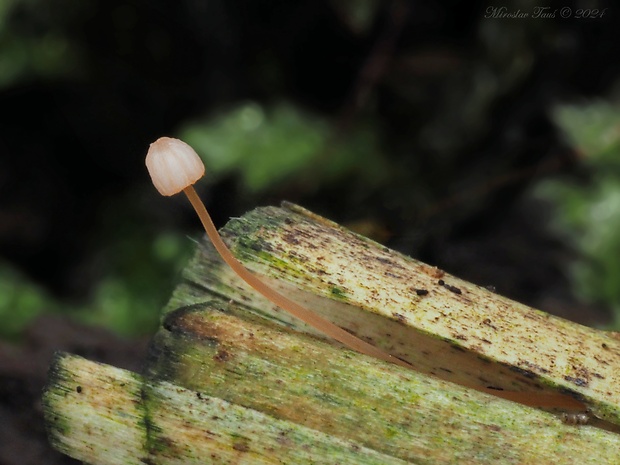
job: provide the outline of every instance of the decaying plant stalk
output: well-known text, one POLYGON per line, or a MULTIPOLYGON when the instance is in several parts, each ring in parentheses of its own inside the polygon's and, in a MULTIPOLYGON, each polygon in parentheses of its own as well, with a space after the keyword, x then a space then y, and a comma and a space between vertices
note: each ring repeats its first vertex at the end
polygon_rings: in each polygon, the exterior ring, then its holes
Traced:
POLYGON ((304 463, 299 454, 306 450, 308 463, 334 463, 326 451, 339 450, 340 463, 532 463, 619 463, 620 435, 597 427, 614 428, 620 421, 620 341, 602 332, 559 319, 516 303, 389 250, 295 206, 261 208, 229 223, 222 234, 237 258, 283 294, 369 342, 413 365, 417 372, 349 351, 299 322, 251 290, 220 261, 207 242, 200 245, 163 315, 162 327, 154 341, 144 377, 63 355, 56 361, 46 394, 46 415, 53 442, 59 449, 90 463, 196 463, 192 457, 214 454, 213 463, 280 463, 304 463), (461 385, 523 393, 533 399, 560 394, 588 407, 595 418, 593 427, 563 424, 561 416, 478 392, 461 385), (229 410, 237 409, 273 425, 266 432, 229 410), (299 431, 299 442, 271 441, 284 431, 299 431), (109 431, 132 441, 119 451, 109 431), (224 404, 222 416, 202 409, 224 404), (281 450, 284 442, 296 452, 281 450), (219 420, 225 416, 228 423, 224 428, 219 420))
MULTIPOLYGON (((582 326, 528 307, 447 274, 440 270, 390 250, 296 206, 285 204, 283 208, 270 207, 259 209, 229 223, 223 232, 235 254, 254 272, 260 275, 278 289, 330 320, 395 356, 407 361, 419 371, 466 386, 492 387, 498 390, 531 392, 533 398, 546 394, 566 394, 586 404, 596 417, 620 424, 620 341, 605 332, 582 326)), ((249 290, 212 253, 207 245, 187 270, 189 280, 218 295, 243 302, 268 318, 275 318, 301 330, 313 333, 312 329, 301 325, 249 290)), ((168 309, 177 308, 181 303, 173 297, 168 309)), ((182 284, 178 293, 193 292, 182 284)))

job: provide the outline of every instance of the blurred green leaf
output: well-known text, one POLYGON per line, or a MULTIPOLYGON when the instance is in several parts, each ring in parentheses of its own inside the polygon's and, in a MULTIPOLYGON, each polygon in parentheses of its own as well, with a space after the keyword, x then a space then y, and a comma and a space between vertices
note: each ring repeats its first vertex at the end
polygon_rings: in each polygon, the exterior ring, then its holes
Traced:
POLYGON ((51 311, 54 307, 53 303, 50 307, 50 298, 45 292, 22 275, 17 272, 7 263, 0 263, 0 319, 3 323, 0 326, 0 337, 11 339, 17 338, 25 326, 35 317, 45 311, 51 311))
POLYGON ((312 178, 317 183, 335 180, 345 174, 356 173, 372 184, 385 177, 390 170, 380 156, 375 134, 370 128, 359 129, 347 134, 344 139, 327 148, 332 128, 328 120, 306 113, 290 105, 280 104, 268 109, 255 103, 245 103, 218 116, 204 121, 193 121, 180 130, 180 138, 194 147, 204 160, 208 174, 217 177, 232 173, 238 174, 245 189, 251 192, 261 192, 282 182, 304 177, 310 171, 318 175, 312 178))
POLYGON ((40 4, 23 0, 0 0, 0 88, 7 87, 20 80, 24 80, 62 76, 66 75, 72 72, 79 61, 78 57, 77 44, 71 42, 66 36, 62 29, 49 18, 44 15, 41 19, 36 13, 45 8, 40 4))
POLYGON ((554 119, 564 131, 569 140, 588 160, 591 165, 596 165, 610 163, 618 165, 620 161, 620 108, 607 102, 599 102, 584 106, 559 106, 553 113, 554 119))
POLYGON ((576 291, 587 300, 608 305, 614 309, 616 320, 615 327, 620 327, 620 233, 620 127, 620 107, 603 102, 584 106, 566 106, 558 108, 553 114, 558 125, 562 128, 573 145, 579 150, 590 178, 588 183, 565 180, 555 180, 542 183, 537 193, 554 204, 555 210, 553 227, 568 240, 578 252, 579 257, 573 264, 571 272, 576 291))
POLYGON ((179 273, 192 248, 191 241, 179 233, 166 232, 146 240, 139 227, 134 227, 133 232, 125 230, 121 241, 111 235, 106 255, 110 256, 104 275, 98 282, 89 300, 81 303, 66 302, 51 296, 26 277, 18 273, 8 264, 0 265, 0 317, 3 323, 0 327, 0 338, 15 340, 35 317, 43 313, 62 313, 82 322, 104 327, 124 336, 144 335, 155 331, 159 322, 159 311, 172 291, 175 274, 179 273))

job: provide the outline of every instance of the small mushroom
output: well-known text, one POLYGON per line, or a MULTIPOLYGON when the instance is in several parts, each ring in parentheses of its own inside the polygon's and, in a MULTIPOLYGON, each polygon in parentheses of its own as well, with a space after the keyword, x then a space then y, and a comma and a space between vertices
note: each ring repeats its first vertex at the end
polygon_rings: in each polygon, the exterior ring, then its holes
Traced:
POLYGON ((362 340, 274 290, 247 269, 235 258, 218 233, 207 210, 192 185, 204 175, 205 169, 201 159, 189 145, 177 139, 166 137, 162 137, 150 145, 146 158, 146 165, 154 185, 163 196, 170 196, 183 191, 188 198, 199 217, 209 238, 222 258, 240 278, 276 305, 328 336, 361 353, 409 368, 411 365, 362 340))
MULTIPOLYGON (((204 205, 192 185, 205 174, 205 167, 198 155, 189 145, 177 139, 162 137, 150 145, 146 158, 146 165, 155 187, 163 196, 170 196, 183 191, 196 211, 212 243, 223 259, 240 278, 276 305, 328 336, 361 353, 411 369, 415 369, 412 365, 362 340, 306 308, 289 299, 270 287, 247 269, 235 258, 218 233, 204 205)), ((498 390, 494 388, 478 386, 472 386, 462 383, 462 385, 506 399, 528 405, 540 407, 583 408, 584 404, 567 395, 556 393, 544 394, 498 390)))

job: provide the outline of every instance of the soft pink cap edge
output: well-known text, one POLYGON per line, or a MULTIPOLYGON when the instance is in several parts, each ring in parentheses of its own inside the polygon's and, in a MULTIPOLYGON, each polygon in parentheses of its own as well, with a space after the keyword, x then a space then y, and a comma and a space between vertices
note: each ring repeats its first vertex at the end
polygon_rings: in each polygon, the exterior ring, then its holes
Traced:
POLYGON ((167 137, 161 137, 150 145, 145 162, 148 171, 154 185, 161 195, 168 196, 176 194, 197 181, 204 176, 205 170, 203 162, 191 146, 178 139, 167 137))

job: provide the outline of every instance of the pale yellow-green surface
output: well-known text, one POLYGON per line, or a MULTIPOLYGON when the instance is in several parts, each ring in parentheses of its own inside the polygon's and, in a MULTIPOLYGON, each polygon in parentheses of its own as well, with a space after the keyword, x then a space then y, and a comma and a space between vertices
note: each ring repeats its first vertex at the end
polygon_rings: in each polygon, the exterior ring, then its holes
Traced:
POLYGON ((47 424, 51 442, 58 449, 77 459, 93 465, 196 464, 336 464, 405 464, 402 460, 372 451, 355 442, 344 440, 237 405, 215 398, 198 395, 194 392, 166 382, 150 382, 132 373, 107 365, 95 363, 75 356, 61 354, 55 359, 44 399, 47 424))
MULTIPOLYGON (((601 331, 576 324, 525 306, 390 250, 295 206, 287 205, 283 208, 269 207, 256 210, 230 222, 223 231, 235 253, 256 273, 269 277, 274 286, 335 322, 414 365, 419 371, 467 385, 492 386, 514 391, 539 392, 567 392, 584 401, 596 416, 616 424, 620 424, 620 341, 601 331), (429 291, 427 295, 417 295, 417 290, 429 291), (439 284, 441 280, 452 289, 439 284)), ((251 291, 223 266, 207 245, 198 254, 186 274, 188 281, 225 297, 239 300, 269 316, 288 321, 296 327, 313 332, 284 314, 251 291)), ((185 300, 200 302, 205 296, 189 283, 178 290, 185 300)), ((173 297, 171 307, 179 302, 173 297)))
POLYGON ((58 354, 50 368, 49 376, 43 400, 46 425, 50 442, 55 448, 73 457, 89 463, 112 464, 131 464, 138 463, 136 458, 143 456, 146 439, 143 414, 140 405, 140 379, 133 373, 112 367, 107 367, 81 358, 58 354))
POLYGON ((223 265, 208 243, 202 241, 162 316, 162 326, 154 339, 143 377, 69 356, 57 357, 45 396, 46 418, 52 445, 88 463, 288 463, 549 464, 620 464, 620 435, 612 431, 620 422, 620 341, 603 332, 559 319, 516 303, 385 248, 295 206, 260 208, 228 223, 223 232, 236 257, 290 297, 363 338, 414 364, 415 372, 350 351, 316 333, 257 295, 223 265), (559 415, 504 400, 453 383, 526 392, 530 396, 560 392, 584 401, 593 412, 593 425, 573 426, 563 423, 559 415))
POLYGON ((287 330, 236 317, 234 307, 217 305, 195 306, 170 313, 155 343, 156 349, 150 362, 151 375, 147 378, 70 355, 57 356, 43 401, 52 445, 72 456, 91 464, 309 463, 526 464, 617 464, 620 436, 595 427, 566 425, 554 415, 463 388, 397 366, 384 363, 287 330))
POLYGON ((592 426, 571 426, 563 423, 558 416, 455 385, 411 370, 382 362, 330 344, 255 320, 235 316, 239 311, 234 304, 210 302, 207 306, 197 305, 169 312, 164 325, 167 329, 159 334, 155 342, 161 354, 176 354, 172 357, 154 355, 149 364, 150 376, 158 380, 167 380, 203 394, 224 399, 334 436, 354 441, 379 452, 413 463, 430 464, 475 464, 479 463, 516 464, 619 463, 620 436, 592 426))

